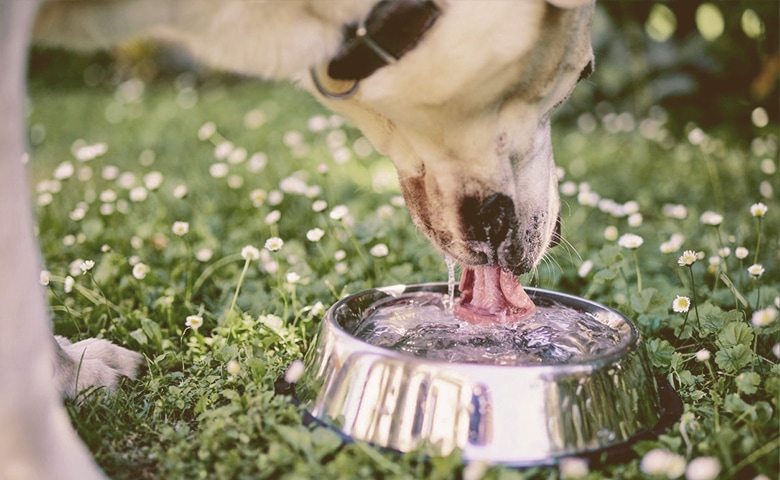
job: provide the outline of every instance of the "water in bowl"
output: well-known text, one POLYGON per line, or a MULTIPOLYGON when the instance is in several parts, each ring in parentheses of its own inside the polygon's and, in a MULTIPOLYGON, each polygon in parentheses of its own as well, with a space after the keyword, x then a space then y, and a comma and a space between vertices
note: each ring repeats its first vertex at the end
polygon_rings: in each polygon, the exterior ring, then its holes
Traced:
POLYGON ((466 323, 453 316, 448 295, 431 292, 416 292, 386 299, 376 303, 352 335, 368 343, 423 358, 458 363, 472 363, 515 366, 534 365, 552 365, 585 362, 617 349, 626 341, 618 325, 611 325, 591 315, 560 304, 537 305, 537 313, 528 320, 510 325, 477 326, 466 323))

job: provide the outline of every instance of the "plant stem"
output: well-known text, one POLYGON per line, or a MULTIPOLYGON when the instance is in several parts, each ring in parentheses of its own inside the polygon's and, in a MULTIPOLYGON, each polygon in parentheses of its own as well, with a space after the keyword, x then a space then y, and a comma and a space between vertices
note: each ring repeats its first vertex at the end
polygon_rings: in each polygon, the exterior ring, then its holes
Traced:
POLYGON ((698 311, 697 302, 696 291, 694 281, 694 275, 692 269, 692 264, 689 267, 691 286, 693 301, 694 310, 696 315, 698 325, 699 325, 700 333, 701 335, 701 330, 702 326, 698 311))
POLYGON ((633 255, 637 280, 637 288, 639 294, 640 292, 641 295, 642 289, 642 279, 640 269, 639 267, 638 256, 636 249, 634 250, 633 251, 633 255))
POLYGON ((234 311, 242 283, 248 270, 249 265, 251 261, 247 258, 245 261, 242 271, 239 277, 235 292, 230 306, 229 311, 234 311))
POLYGON ((753 263, 756 264, 758 263, 759 252, 761 241, 761 236, 762 232, 761 225, 762 227, 761 217, 757 217, 758 223, 758 232, 755 251, 754 255, 754 259, 753 263))

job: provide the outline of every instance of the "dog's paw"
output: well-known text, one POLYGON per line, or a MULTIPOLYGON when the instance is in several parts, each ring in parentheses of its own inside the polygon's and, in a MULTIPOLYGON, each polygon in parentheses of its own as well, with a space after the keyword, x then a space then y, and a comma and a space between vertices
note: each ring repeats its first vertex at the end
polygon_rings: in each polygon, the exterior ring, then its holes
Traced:
POLYGON ((140 354, 113 344, 106 340, 93 338, 73 343, 62 337, 55 337, 57 341, 55 365, 55 376, 59 390, 65 398, 74 398, 81 392, 86 392, 96 389, 101 389, 112 393, 121 377, 135 378, 143 358, 140 354))

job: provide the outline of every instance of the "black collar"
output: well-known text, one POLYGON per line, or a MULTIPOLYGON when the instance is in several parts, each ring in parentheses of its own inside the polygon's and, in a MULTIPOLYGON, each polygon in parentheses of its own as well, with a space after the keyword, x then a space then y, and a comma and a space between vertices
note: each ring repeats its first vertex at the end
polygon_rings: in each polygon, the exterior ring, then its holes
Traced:
POLYGON ((433 0, 382 0, 372 10, 363 23, 345 26, 344 40, 339 51, 329 64, 327 72, 330 77, 337 80, 348 80, 359 81, 368 77, 381 67, 393 63, 415 48, 442 12, 433 0))

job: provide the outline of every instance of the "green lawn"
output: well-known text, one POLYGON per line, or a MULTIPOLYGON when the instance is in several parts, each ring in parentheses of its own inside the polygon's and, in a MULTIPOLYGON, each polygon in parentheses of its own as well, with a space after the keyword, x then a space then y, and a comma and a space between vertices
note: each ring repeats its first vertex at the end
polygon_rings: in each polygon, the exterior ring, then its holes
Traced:
MULTIPOLYGON (((29 117, 33 181, 55 331, 72 339, 100 336, 144 353, 148 366, 136 382, 125 382, 113 397, 86 391, 87 401, 68 404, 76 429, 112 478, 473 478, 477 465, 464 470, 458 457, 425 461, 421 455, 391 456, 360 444, 343 445, 332 431, 302 427, 300 413, 286 397, 274 395, 273 382, 308 348, 324 309, 342 296, 374 286, 446 279, 445 261, 413 227, 402 204, 390 161, 371 151, 359 133, 293 87, 230 79, 193 84, 189 77, 143 85, 137 82, 91 87, 42 81, 32 83, 29 117), (85 259, 96 263, 85 275, 79 267, 85 259)), ((555 129, 556 156, 563 171, 563 231, 566 239, 524 283, 592 298, 631 316, 644 334, 656 374, 668 378, 685 402, 684 418, 657 441, 637 444, 638 460, 591 471, 587 478, 644 478, 639 462, 649 450, 664 449, 689 462, 699 457, 715 457, 722 467, 721 478, 776 477, 778 470, 778 398, 780 390, 778 295, 780 286, 778 139, 770 126, 741 142, 691 128, 687 139, 664 134, 662 113, 648 120, 610 114, 555 129), (618 246, 618 239, 629 232, 644 240, 636 250, 618 246), (693 305, 686 313, 672 311, 676 296, 687 296, 693 305), (677 266, 684 249, 701 253, 692 266, 677 266), (709 210, 723 216, 717 227, 701 222, 709 210), (760 201, 769 208, 763 218, 751 216, 751 206, 760 201), (747 272, 752 264, 764 266, 760 278, 747 272), (740 260, 738 246, 749 251, 740 260), (685 240, 668 243, 678 233, 685 240)), ((558 478, 558 468, 514 470, 493 466, 484 479, 558 478)))

